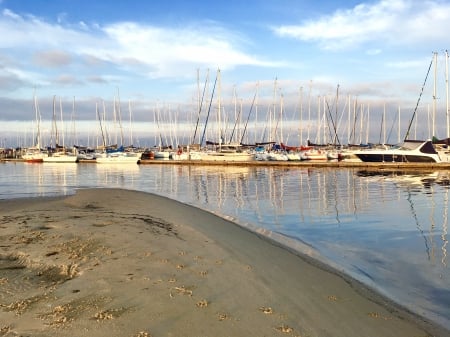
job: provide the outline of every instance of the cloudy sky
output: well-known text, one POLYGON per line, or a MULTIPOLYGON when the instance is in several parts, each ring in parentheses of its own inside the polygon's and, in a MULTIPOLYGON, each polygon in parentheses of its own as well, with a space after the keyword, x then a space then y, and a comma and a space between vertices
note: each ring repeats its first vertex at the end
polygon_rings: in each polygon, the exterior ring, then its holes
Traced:
MULTIPOLYGON (((274 99, 275 85, 278 97, 283 97, 288 102, 299 102, 299 92, 315 97, 336 95, 338 86, 342 97, 349 95, 374 107, 382 102, 401 107, 405 120, 412 114, 434 52, 438 52, 437 73, 439 115, 445 115, 445 51, 450 45, 450 1, 436 0, 313 1, 295 0, 198 1, 173 0, 169 1, 47 0, 0 0, 0 118, 3 122, 0 130, 5 135, 15 127, 23 128, 34 118, 33 97, 38 97, 43 120, 52 119, 52 100, 55 95, 63 104, 65 112, 69 113, 75 100, 77 120, 96 120, 96 105, 104 104, 109 112, 114 100, 120 99, 123 110, 132 105, 134 121, 153 121, 156 109, 181 109, 180 115, 196 104, 199 88, 205 87, 207 77, 209 93, 220 68, 220 97, 223 102, 240 101, 245 105, 251 103, 257 87, 262 106, 266 95, 268 102, 274 99)), ((433 66, 422 99, 423 104, 432 100, 433 66)), ((390 108, 388 114, 394 114, 396 109, 390 108)))

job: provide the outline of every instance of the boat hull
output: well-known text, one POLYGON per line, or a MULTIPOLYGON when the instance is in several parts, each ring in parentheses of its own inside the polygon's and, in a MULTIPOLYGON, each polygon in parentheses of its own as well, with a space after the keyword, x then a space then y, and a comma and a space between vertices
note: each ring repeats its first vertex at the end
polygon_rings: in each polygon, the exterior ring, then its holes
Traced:
POLYGON ((374 149, 362 150, 353 152, 354 155, 364 162, 388 162, 411 163, 437 163, 441 162, 441 159, 430 140, 426 141, 408 140, 392 149, 374 149))
POLYGON ((433 163, 438 162, 434 158, 426 156, 418 155, 405 155, 381 153, 375 154, 376 153, 370 154, 358 153, 354 155, 356 155, 361 161, 366 162, 398 162, 405 163, 409 162, 414 163, 433 163))
POLYGON ((27 153, 22 156, 22 158, 25 162, 34 163, 42 163, 43 161, 47 156, 47 154, 45 153, 27 153))
POLYGON ((209 152, 205 153, 201 153, 201 160, 208 161, 219 161, 240 162, 244 162, 253 161, 254 159, 254 155, 250 153, 229 153, 223 152, 225 153, 217 152, 209 152))
POLYGON ((51 156, 43 158, 43 162, 47 163, 73 163, 77 162, 78 158, 77 156, 51 156))
POLYGON ((102 156, 96 157, 96 163, 101 164, 125 164, 132 163, 137 164, 140 158, 140 154, 136 153, 119 153, 115 153, 107 154, 106 156, 102 156))

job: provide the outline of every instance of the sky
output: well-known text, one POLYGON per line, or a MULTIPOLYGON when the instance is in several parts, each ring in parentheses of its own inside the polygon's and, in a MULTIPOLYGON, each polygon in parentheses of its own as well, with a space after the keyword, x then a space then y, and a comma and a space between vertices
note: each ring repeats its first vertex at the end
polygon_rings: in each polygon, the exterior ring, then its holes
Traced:
MULTIPOLYGON (((259 114, 283 109, 285 123, 305 118, 319 120, 313 113, 336 111, 336 120, 347 120, 342 111, 355 104, 362 114, 369 116, 372 138, 380 133, 380 120, 390 125, 383 127, 384 132, 398 128, 403 134, 420 96, 419 109, 425 121, 419 127, 419 137, 428 137, 431 133, 442 138, 446 133, 446 50, 450 44, 450 1, 436 0, 314 1, 292 0, 201 1, 75 0, 0 0, 0 123, 1 143, 11 142, 14 133, 24 136, 33 125, 37 101, 43 124, 50 130, 55 98, 58 112, 63 111, 65 121, 77 119, 77 130, 98 129, 98 116, 109 118, 118 112, 132 122, 136 135, 149 127, 181 121, 195 122, 199 110, 204 124, 208 107, 223 105, 223 111, 234 112, 239 105, 244 121, 254 109, 254 98, 258 97, 259 114), (438 56, 427 74, 435 51, 438 56), (202 111, 197 107, 203 96, 202 111), (437 126, 429 126, 431 117, 437 126), (402 123, 394 126, 397 119, 402 123)), ((305 131, 306 126, 297 126, 296 134, 305 131)))

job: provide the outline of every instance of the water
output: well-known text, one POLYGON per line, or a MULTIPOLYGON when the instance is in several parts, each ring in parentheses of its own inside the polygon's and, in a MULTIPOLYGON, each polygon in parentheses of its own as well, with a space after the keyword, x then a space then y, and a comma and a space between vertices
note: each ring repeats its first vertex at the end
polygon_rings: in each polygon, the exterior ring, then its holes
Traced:
POLYGON ((383 171, 379 173, 355 169, 246 167, 158 165, 42 164, 0 163, 0 199, 73 194, 77 188, 94 187, 115 187, 155 193, 208 210, 266 235, 271 236, 300 251, 323 261, 347 273, 414 311, 450 328, 448 309, 450 305, 450 273, 448 255, 448 217, 450 172, 444 171, 416 174, 383 171))

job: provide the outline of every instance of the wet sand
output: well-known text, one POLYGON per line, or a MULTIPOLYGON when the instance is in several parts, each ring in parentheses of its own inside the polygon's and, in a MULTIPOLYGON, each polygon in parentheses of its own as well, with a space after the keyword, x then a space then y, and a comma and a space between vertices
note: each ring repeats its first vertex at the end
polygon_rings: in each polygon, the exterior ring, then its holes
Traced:
POLYGON ((115 189, 89 189, 77 191, 76 195, 63 198, 38 198, 0 201, 0 336, 216 336, 335 336, 349 337, 392 336, 401 337, 450 336, 450 332, 403 309, 359 284, 309 257, 294 253, 267 239, 212 214, 178 202, 146 193, 115 189))

